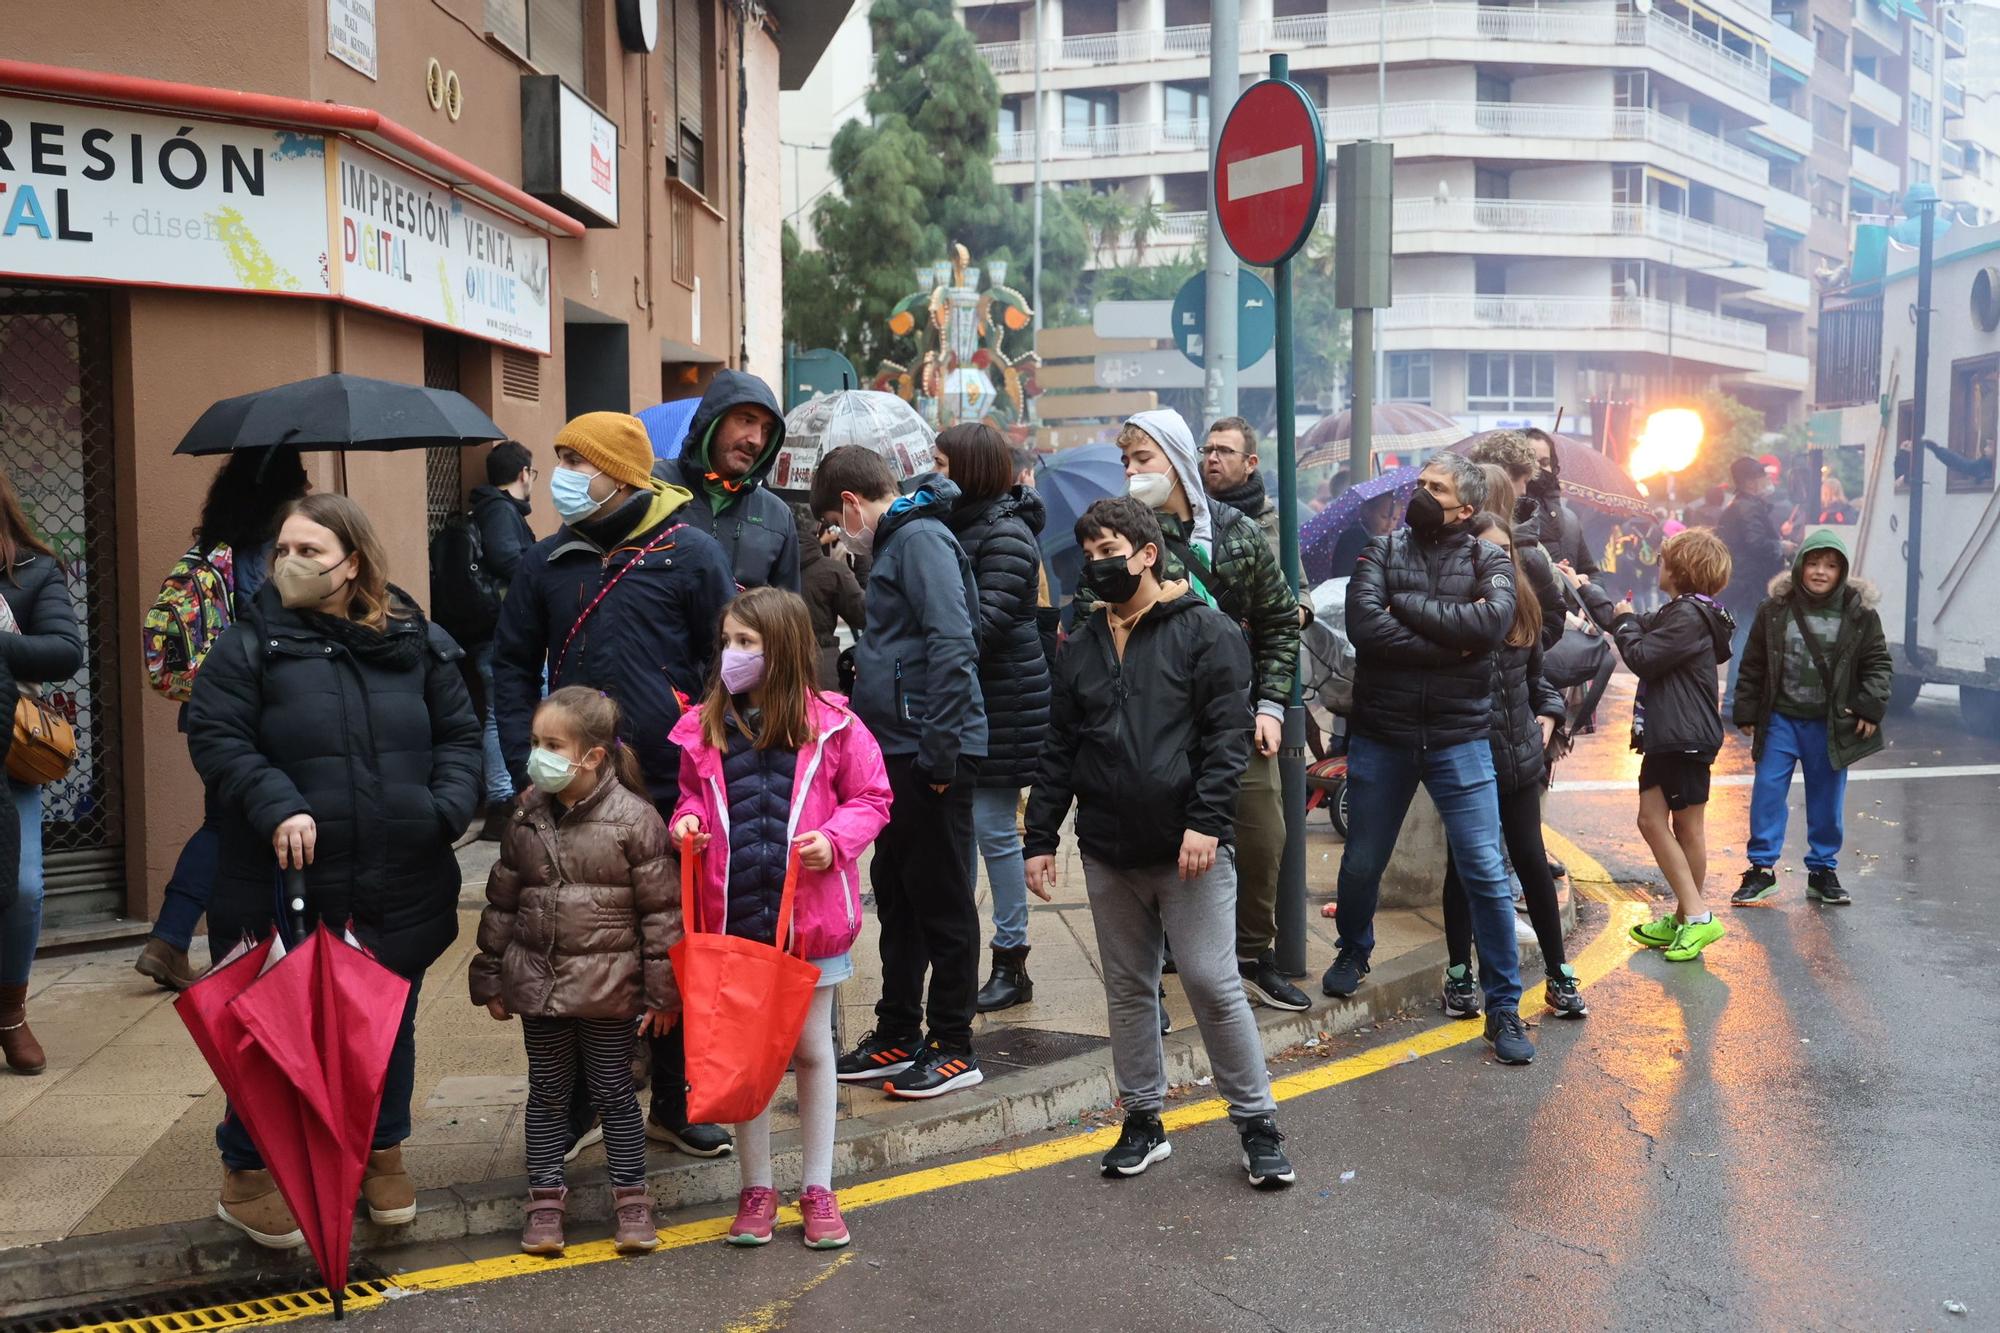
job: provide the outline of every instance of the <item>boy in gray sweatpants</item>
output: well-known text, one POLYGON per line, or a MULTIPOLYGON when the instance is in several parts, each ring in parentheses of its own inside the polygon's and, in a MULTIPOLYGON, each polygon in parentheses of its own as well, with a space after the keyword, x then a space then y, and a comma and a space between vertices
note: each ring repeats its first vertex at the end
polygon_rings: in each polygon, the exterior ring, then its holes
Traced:
POLYGON ((1051 718, 1027 812, 1028 887, 1046 900, 1053 882, 1060 827, 1075 800, 1077 837, 1106 985, 1115 1072, 1127 1116, 1121 1137, 1100 1163, 1106 1177, 1135 1176, 1172 1153, 1159 1117, 1167 1087, 1156 999, 1165 935, 1172 937, 1179 974, 1193 1006, 1214 1075, 1242 1141, 1242 1164, 1253 1187, 1282 1188, 1297 1179, 1278 1132, 1259 1033, 1241 983, 1235 952, 1236 869, 1232 838, 1237 794, 1251 744, 1250 660, 1241 631, 1231 620, 1190 594, 1185 581, 1159 581, 1164 540, 1152 510, 1125 496, 1093 504, 1074 529, 1087 560, 1083 575, 1098 604, 1069 640, 1056 662, 1051 718))

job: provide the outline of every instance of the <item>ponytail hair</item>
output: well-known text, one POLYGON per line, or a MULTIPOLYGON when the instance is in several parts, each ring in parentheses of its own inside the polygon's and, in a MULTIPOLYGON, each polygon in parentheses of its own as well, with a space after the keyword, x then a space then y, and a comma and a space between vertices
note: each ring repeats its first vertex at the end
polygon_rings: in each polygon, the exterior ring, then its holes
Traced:
POLYGON ((622 785, 640 795, 646 795, 647 783, 636 753, 619 735, 621 714, 617 704, 608 694, 582 686, 571 686, 556 690, 545 698, 536 711, 555 710, 565 718, 583 749, 604 748, 612 776, 622 785))

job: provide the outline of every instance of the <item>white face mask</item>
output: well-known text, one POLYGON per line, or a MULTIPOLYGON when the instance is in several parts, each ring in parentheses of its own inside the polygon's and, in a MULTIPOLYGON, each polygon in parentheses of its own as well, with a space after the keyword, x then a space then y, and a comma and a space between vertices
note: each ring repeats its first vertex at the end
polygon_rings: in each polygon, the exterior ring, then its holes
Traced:
POLYGON ((850 530, 845 524, 845 514, 843 510, 838 532, 839 545, 850 555, 864 557, 871 556, 875 538, 875 529, 865 524, 865 514, 858 518, 856 529, 850 530))
POLYGON ((1169 473, 1137 473, 1128 477, 1128 496, 1153 509, 1162 509, 1170 501, 1175 483, 1175 477, 1169 473))

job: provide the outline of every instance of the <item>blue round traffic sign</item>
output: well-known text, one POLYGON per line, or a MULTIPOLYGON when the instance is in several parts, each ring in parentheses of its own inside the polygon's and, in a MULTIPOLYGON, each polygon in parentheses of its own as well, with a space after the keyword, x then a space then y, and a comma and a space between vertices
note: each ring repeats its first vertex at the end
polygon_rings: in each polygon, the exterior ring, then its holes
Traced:
MULTIPOLYGON (((1275 298, 1270 286, 1252 272, 1238 273, 1239 313, 1237 331, 1237 358, 1239 370, 1251 368, 1272 350, 1276 333, 1275 298)), ((1206 274, 1198 272, 1187 280, 1177 294, 1171 312, 1171 332, 1178 349, 1197 367, 1205 367, 1205 325, 1207 302, 1206 274)))

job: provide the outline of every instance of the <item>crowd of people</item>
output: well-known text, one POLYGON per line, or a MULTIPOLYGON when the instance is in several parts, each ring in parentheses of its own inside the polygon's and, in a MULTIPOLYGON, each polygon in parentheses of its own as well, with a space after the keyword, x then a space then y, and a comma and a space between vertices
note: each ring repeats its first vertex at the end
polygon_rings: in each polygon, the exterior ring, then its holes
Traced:
MULTIPOLYGON (((1248 421, 1227 417, 1197 438, 1175 411, 1140 412, 1119 431, 1127 493, 1092 504, 1074 524, 1084 561, 1067 635, 1058 646, 1032 469, 993 426, 967 422, 939 435, 936 473, 902 483, 879 453, 853 445, 819 458, 803 510, 765 486, 785 433, 775 396, 755 377, 724 370, 708 386, 680 457, 660 463, 638 419, 606 411, 574 418, 550 442, 546 481, 528 445, 495 444, 468 509, 494 614, 460 643, 393 582, 373 520, 353 499, 313 491, 293 450, 239 451, 216 474, 191 548, 163 586, 154 684, 177 699, 205 800, 137 969, 176 990, 197 980, 186 950, 204 913, 215 955, 280 928, 279 876, 301 876, 311 917, 341 926, 409 984, 361 1189, 374 1222, 408 1223, 417 1201, 400 1149, 410 1134, 418 992, 457 934, 458 842, 481 835, 499 843, 468 981, 471 1002, 521 1026, 528 1064, 526 1252, 565 1248, 566 1161, 602 1139, 621 1250, 658 1245, 644 1180, 648 1140, 696 1157, 737 1156, 742 1185, 731 1244, 770 1242, 778 1211, 769 1110, 727 1127, 692 1120, 674 946, 697 926, 799 955, 818 979, 792 1048, 803 1146, 800 1206, 809 1247, 849 1243, 831 1176, 838 1085, 923 1101, 981 1083, 974 1016, 1032 1002, 1028 897, 1050 898, 1070 828, 1097 937, 1124 1126, 1102 1172, 1134 1176, 1166 1158, 1163 970, 1180 974, 1256 1188, 1293 1183, 1251 1006, 1310 1007, 1275 961, 1277 884, 1285 837, 1276 760, 1312 608, 1279 567, 1277 524, 1248 421), (865 858, 880 932, 875 1026, 845 1051, 834 1049, 833 996, 855 972, 865 858), (975 885, 982 860, 993 902, 985 983, 975 885), (528 521, 545 497, 561 525, 538 541, 528 521), (651 1086, 642 1110, 631 1056, 643 1040, 651 1086)), ((1836 537, 1814 535, 1789 560, 1754 459, 1715 522, 1660 535, 1657 610, 1604 591, 1545 434, 1502 432, 1427 462, 1402 513, 1373 501, 1351 552, 1345 621, 1357 664, 1347 747, 1350 807, 1327 996, 1353 996, 1368 976, 1380 882, 1419 784, 1445 821, 1446 1014, 1477 1018, 1501 1063, 1531 1062, 1511 886, 1518 880, 1558 1016, 1588 1014, 1563 947, 1554 865, 1542 843, 1541 797, 1576 716, 1551 679, 1572 635, 1603 636, 1638 678, 1639 826, 1676 896, 1676 909, 1632 933, 1673 960, 1694 959, 1724 933, 1704 897, 1708 776, 1728 716, 1755 738, 1751 858, 1734 903, 1772 895, 1792 769, 1805 767, 1811 896, 1846 903, 1836 875, 1844 768, 1879 746, 1889 669, 1880 624, 1836 537)), ((21 683, 62 679, 79 666, 82 645, 62 569, 0 480, 0 668, 21 683)), ((17 1072, 43 1067, 24 1009, 40 899, 39 788, 13 781, 0 839, 0 1046, 17 1072)), ((217 1128, 223 1219, 263 1246, 296 1247, 302 1232, 233 1112, 217 1128)), ((1574 683, 1602 695, 1610 653, 1574 683)))

